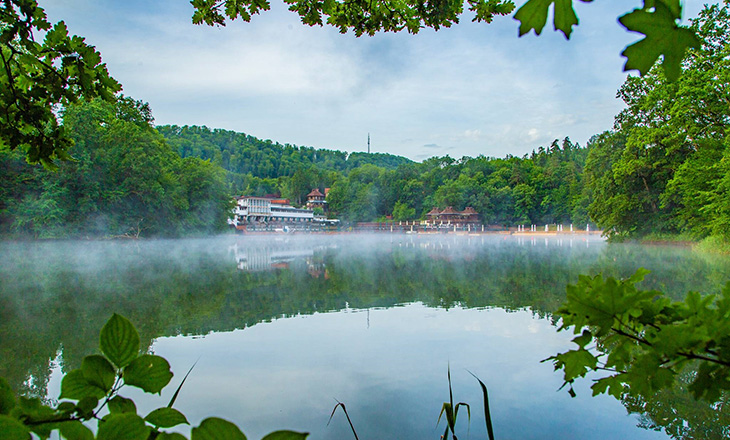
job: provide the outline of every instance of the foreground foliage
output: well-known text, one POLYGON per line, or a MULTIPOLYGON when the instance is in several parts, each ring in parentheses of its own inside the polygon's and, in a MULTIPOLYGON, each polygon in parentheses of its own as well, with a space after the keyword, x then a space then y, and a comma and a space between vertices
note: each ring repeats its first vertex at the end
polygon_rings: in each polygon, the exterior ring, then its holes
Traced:
POLYGON ((702 41, 701 48, 690 50, 682 64, 682 73, 677 81, 670 82, 662 71, 655 68, 643 77, 629 77, 617 94, 627 105, 615 119, 615 132, 596 136, 589 145, 590 152, 586 164, 585 180, 593 198, 588 210, 591 217, 607 233, 618 238, 639 237, 652 233, 667 234, 687 233, 698 239, 715 235, 730 241, 730 88, 730 11, 726 0, 720 5, 708 5, 691 24, 702 41))
POLYGON ((67 150, 73 143, 66 129, 59 124, 55 113, 61 108, 82 99, 101 98, 112 101, 115 93, 121 90, 121 85, 110 77, 105 64, 101 63, 101 55, 80 36, 70 36, 63 20, 51 26, 43 9, 33 0, 4 0, 0 7, 0 147, 21 148, 30 163, 41 163, 52 168, 54 159, 68 159, 67 150), (38 33, 45 35, 41 42, 35 39, 38 33))
MULTIPOLYGON (((331 0, 321 2, 309 0, 283 0, 290 5, 289 9, 300 16, 302 23, 312 26, 327 24, 337 28, 342 34, 352 30, 357 36, 374 34, 381 31, 418 33, 422 28, 432 28, 436 30, 459 23, 466 4, 473 15, 472 21, 491 23, 496 16, 509 15, 516 8, 512 0, 475 0, 444 2, 427 2, 420 0, 401 2, 378 1, 369 3, 331 0)), ((700 46, 694 31, 677 25, 682 16, 682 4, 680 0, 644 0, 641 6, 620 17, 619 21, 627 30, 643 34, 644 38, 626 48, 621 54, 627 58, 624 70, 638 70, 642 75, 647 73, 661 55, 666 76, 673 80, 679 76, 681 62, 687 49, 700 46)), ((546 26, 549 9, 553 8, 553 23, 555 30, 563 33, 566 38, 570 38, 574 26, 578 25, 579 21, 574 9, 575 0, 529 0, 515 13, 514 18, 520 22, 519 31, 520 37, 533 29, 538 36, 546 26)), ((194 24, 225 25, 226 19, 250 21, 253 15, 270 9, 270 2, 266 0, 192 0, 195 11, 192 19, 194 24)), ((579 0, 586 4, 593 0, 579 0)))
MULTIPOLYGON (((173 376, 168 362, 162 357, 150 354, 140 354, 140 338, 134 326, 124 317, 114 314, 101 329, 99 345, 102 355, 91 355, 84 358, 79 369, 68 372, 62 380, 60 397, 63 401, 54 407, 46 405, 37 398, 16 397, 5 379, 0 378, 0 430, 5 440, 27 440, 32 433, 45 440, 56 430, 64 440, 138 440, 157 439, 178 440, 187 438, 180 433, 163 431, 177 426, 190 424, 184 414, 172 407, 185 380, 183 380, 167 405, 156 409, 143 417, 138 414, 134 401, 120 395, 120 391, 126 386, 139 388, 148 393, 159 394, 170 382, 173 376), (85 422, 98 421, 98 429, 95 435, 85 422)), ((204 420, 191 430, 191 440, 221 439, 246 440, 245 436, 236 425, 223 419, 212 417, 204 420)), ((309 434, 290 431, 276 431, 264 437, 264 440, 304 440, 309 434)))
POLYGON ((590 372, 611 373, 596 380, 592 388, 594 395, 607 393, 619 399, 623 396, 651 396, 660 390, 671 388, 682 379, 694 397, 714 402, 720 399, 723 391, 730 390, 730 282, 726 285, 719 296, 712 295, 702 296, 696 292, 690 292, 684 301, 673 302, 657 290, 642 291, 634 286, 649 272, 640 268, 634 275, 622 281, 611 278, 581 276, 577 284, 568 286, 566 303, 556 312, 562 320, 561 330, 572 328, 577 337, 572 340, 578 348, 550 357, 556 369, 563 369, 565 383, 571 385, 576 378, 584 377, 590 372), (689 368, 697 370, 689 378, 681 375, 689 368))

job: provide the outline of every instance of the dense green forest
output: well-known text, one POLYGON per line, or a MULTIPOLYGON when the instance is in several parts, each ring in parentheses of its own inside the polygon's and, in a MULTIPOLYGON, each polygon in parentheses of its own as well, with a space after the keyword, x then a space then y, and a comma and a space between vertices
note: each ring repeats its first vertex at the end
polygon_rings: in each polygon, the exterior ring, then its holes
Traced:
POLYGON ((262 140, 246 134, 225 130, 194 126, 158 126, 157 130, 165 137, 170 145, 183 157, 198 157, 210 161, 226 170, 229 182, 234 193, 261 196, 269 194, 280 194, 298 204, 306 201, 306 195, 315 187, 325 188, 330 186, 344 174, 365 164, 369 164, 386 169, 394 169, 411 161, 405 157, 382 153, 347 152, 275 143, 270 140, 262 140))
POLYGON ((484 157, 455 159, 448 157, 435 157, 418 164, 403 157, 380 153, 352 153, 276 144, 239 133, 202 127, 161 126, 157 128, 183 157, 194 156, 209 160, 227 170, 228 180, 234 193, 252 195, 278 194, 300 204, 312 188, 332 188, 327 200, 334 214, 351 221, 372 221, 392 214, 396 220, 412 220, 420 218, 434 206, 461 209, 471 206, 481 213, 485 223, 514 224, 518 222, 587 222, 587 201, 583 196, 582 173, 588 150, 566 140, 556 141, 546 148, 541 147, 529 157, 497 159, 484 157))
POLYGON ((207 161, 196 158, 182 158, 174 152, 152 125, 152 115, 147 105, 122 97, 113 103, 97 100, 68 107, 63 114, 64 127, 70 134, 75 143, 71 151, 74 160, 61 162, 57 171, 27 164, 21 151, 0 150, 0 167, 3 177, 0 183, 0 230, 6 234, 39 237, 179 235, 189 231, 214 232, 224 226, 231 201, 223 170, 207 161))
POLYGON ((151 235, 177 236, 193 233, 208 233, 223 229, 233 195, 279 195, 301 205, 312 188, 327 189, 330 214, 346 221, 376 221, 391 215, 395 221, 422 219, 433 207, 461 209, 471 206, 481 215, 482 223, 504 225, 558 223, 595 224, 614 238, 639 238, 656 234, 683 235, 696 239, 712 236, 724 241, 730 239, 730 159, 729 50, 730 21, 726 4, 707 7, 691 25, 704 44, 688 52, 679 79, 670 83, 659 66, 642 77, 629 77, 617 93, 627 107, 616 116, 613 130, 594 136, 585 147, 564 139, 537 148, 525 157, 434 157, 419 163, 403 157, 381 153, 355 153, 282 144, 231 131, 193 126, 154 126, 149 106, 122 96, 114 103, 96 100, 68 105, 62 113, 63 127, 76 144, 68 151, 73 160, 61 161, 57 172, 26 164, 20 150, 0 150, 0 232, 6 235, 37 237, 151 235))

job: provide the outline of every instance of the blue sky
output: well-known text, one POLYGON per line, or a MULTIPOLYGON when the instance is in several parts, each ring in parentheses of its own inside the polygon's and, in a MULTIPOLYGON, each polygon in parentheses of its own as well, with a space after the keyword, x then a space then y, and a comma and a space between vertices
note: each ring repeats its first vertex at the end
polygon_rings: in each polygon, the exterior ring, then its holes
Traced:
MULTIPOLYGON (((589 3, 574 2, 580 21, 569 42, 549 24, 539 38, 532 33, 518 39, 518 22, 509 17, 498 17, 492 24, 472 23, 467 13, 460 24, 437 32, 425 29, 416 35, 401 33, 356 38, 353 34, 341 35, 333 28, 303 26, 281 1, 272 0, 272 10, 254 17, 251 23, 237 22, 216 28, 191 25, 192 8, 186 0, 40 0, 51 21, 65 20, 72 34, 82 35, 100 51, 112 75, 123 84, 125 95, 150 103, 157 124, 199 125, 234 130, 277 142, 349 151, 366 151, 369 132, 373 151, 402 155, 419 161, 432 156, 520 156, 566 135, 583 146, 591 136, 612 127, 614 115, 622 109, 622 102, 614 96, 626 77, 620 51, 641 36, 626 32, 617 22, 617 17, 639 5, 641 0, 614 0, 589 3)), ((685 0, 685 18, 696 16, 705 1, 685 0)))

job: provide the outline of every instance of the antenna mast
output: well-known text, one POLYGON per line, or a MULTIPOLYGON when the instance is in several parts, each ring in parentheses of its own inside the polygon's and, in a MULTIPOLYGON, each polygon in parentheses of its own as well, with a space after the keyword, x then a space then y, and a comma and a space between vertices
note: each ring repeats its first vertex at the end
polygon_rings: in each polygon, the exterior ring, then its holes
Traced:
POLYGON ((368 154, 370 154, 370 135, 368 132, 368 154))

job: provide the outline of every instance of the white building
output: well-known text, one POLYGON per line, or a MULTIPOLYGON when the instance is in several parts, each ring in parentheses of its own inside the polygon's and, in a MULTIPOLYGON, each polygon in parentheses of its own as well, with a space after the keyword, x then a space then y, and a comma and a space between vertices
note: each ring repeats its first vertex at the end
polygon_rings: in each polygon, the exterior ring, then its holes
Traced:
POLYGON ((315 218, 312 210, 296 208, 290 205, 288 200, 263 197, 242 196, 236 199, 236 206, 233 211, 233 218, 229 218, 228 223, 235 226, 259 223, 300 223, 313 222, 315 218))

